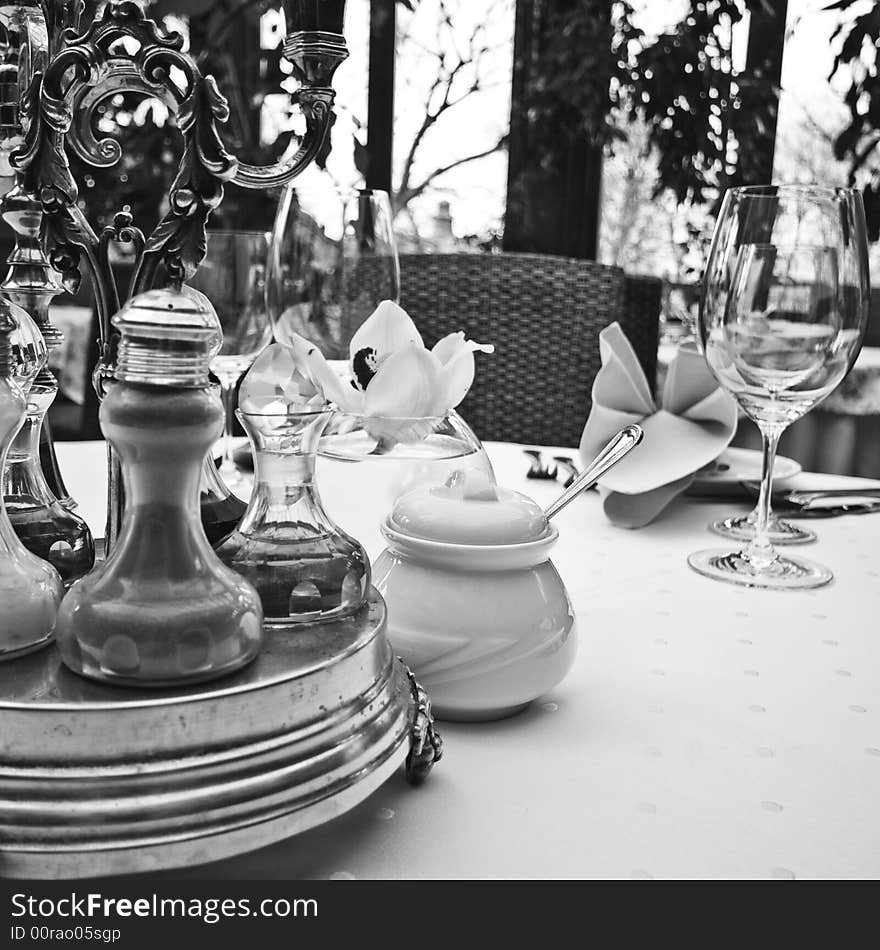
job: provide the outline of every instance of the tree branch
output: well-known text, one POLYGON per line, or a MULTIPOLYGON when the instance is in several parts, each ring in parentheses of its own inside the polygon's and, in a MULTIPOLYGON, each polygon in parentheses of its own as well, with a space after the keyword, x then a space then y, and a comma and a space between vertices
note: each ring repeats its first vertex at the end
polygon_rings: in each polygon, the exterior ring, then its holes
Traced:
POLYGON ((430 101, 436 91, 442 83, 442 78, 438 76, 434 80, 428 93, 426 110, 424 118, 411 143, 404 164, 401 179, 400 191, 407 189, 415 156, 421 142, 427 132, 436 120, 437 116, 429 110, 430 101))
POLYGON ((403 192, 407 190, 416 153, 425 135, 442 115, 465 99, 468 95, 480 89, 478 76, 467 90, 455 99, 451 98, 452 89, 456 77, 462 69, 471 64, 472 60, 459 60, 446 76, 438 75, 433 81, 426 97, 425 116, 410 145, 404 164, 399 191, 403 192), (435 109, 431 110, 431 103, 440 88, 444 88, 443 98, 435 109))
POLYGON ((425 177, 420 184, 407 190, 399 189, 395 197, 396 210, 406 207, 413 199, 419 196, 438 178, 452 170, 463 165, 486 157, 503 149, 508 137, 504 135, 495 144, 481 151, 455 160, 437 168, 425 177))
POLYGON ((498 7, 507 5, 510 0, 495 0, 472 27, 464 31, 454 29, 459 17, 451 0, 438 0, 436 29, 437 47, 429 51, 411 35, 408 42, 436 59, 437 73, 427 87, 424 104, 425 112, 407 148, 394 198, 395 213, 405 209, 410 201, 423 193, 436 178, 457 167, 487 156, 505 146, 506 136, 488 148, 452 161, 435 169, 416 185, 411 185, 417 160, 428 132, 446 113, 455 108, 470 96, 496 85, 491 55, 497 49, 490 41, 489 25, 493 11, 498 7))

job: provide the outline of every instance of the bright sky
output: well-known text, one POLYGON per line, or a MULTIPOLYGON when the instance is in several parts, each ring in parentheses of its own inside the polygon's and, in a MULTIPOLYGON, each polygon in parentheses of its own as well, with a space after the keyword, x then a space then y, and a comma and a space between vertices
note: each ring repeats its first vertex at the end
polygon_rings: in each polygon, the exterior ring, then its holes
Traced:
MULTIPOLYGON (((787 25, 788 37, 783 60, 782 91, 780 101, 778 150, 780 158, 776 172, 792 175, 784 162, 792 138, 805 137, 812 124, 829 133, 836 134, 846 123, 848 112, 842 101, 842 94, 847 85, 846 76, 837 75, 832 85, 828 81, 839 39, 832 48, 830 38, 840 18, 838 12, 822 9, 829 5, 828 0, 789 0, 787 25)), ((829 144, 813 134, 812 140, 825 157, 819 168, 823 176, 836 178, 832 184, 846 184, 846 166, 834 162, 829 144)), ((871 8, 873 0, 866 0, 847 15, 852 16, 871 8)))

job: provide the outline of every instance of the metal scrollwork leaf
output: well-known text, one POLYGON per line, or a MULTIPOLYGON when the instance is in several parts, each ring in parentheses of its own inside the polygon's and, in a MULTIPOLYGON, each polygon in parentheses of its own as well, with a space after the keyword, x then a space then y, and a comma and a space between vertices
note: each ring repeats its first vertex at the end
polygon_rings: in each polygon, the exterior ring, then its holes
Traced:
POLYGON ((41 0, 41 5, 48 35, 53 49, 57 49, 61 33, 68 29, 76 29, 85 6, 84 0, 41 0))
POLYGON ((22 99, 21 112, 28 126, 23 145, 12 153, 9 160, 15 169, 24 173, 24 185, 27 190, 42 198, 44 192, 55 192, 59 199, 75 201, 78 193, 64 149, 63 136, 69 127, 72 117, 71 111, 63 100, 57 100, 45 93, 43 74, 37 72, 22 99))
POLYGON ((151 270, 155 268, 155 258, 161 256, 171 280, 178 282, 190 278, 204 258, 206 251, 206 227, 211 211, 219 205, 223 196, 223 183, 235 177, 238 165, 236 159, 226 151, 217 131, 216 122, 225 122, 228 117, 228 104, 218 89, 213 77, 204 77, 195 84, 191 94, 179 107, 178 124, 184 136, 185 146, 179 170, 169 194, 170 209, 147 240, 144 257, 154 259, 147 267, 151 270))
MULTIPOLYGON (((189 56, 181 52, 184 40, 179 33, 164 33, 157 23, 148 18, 140 5, 129 0, 118 0, 107 4, 99 17, 80 35, 70 28, 63 33, 64 55, 71 61, 88 62, 90 70, 64 79, 64 98, 72 107, 76 120, 68 130, 68 144, 80 158, 98 167, 110 167, 119 161, 122 152, 113 138, 95 139, 93 123, 97 107, 107 99, 121 92, 136 93, 163 101, 172 112, 191 92, 199 76, 198 68, 189 56), (174 69, 184 78, 176 82, 172 78, 174 69), (119 44, 122 39, 133 40, 134 44, 119 44)), ((53 60, 51 83, 60 82, 62 75, 53 60)))
POLYGON ((64 149, 64 134, 69 127, 72 117, 70 109, 63 100, 54 98, 46 92, 43 73, 36 72, 22 99, 21 111, 27 126, 24 144, 10 156, 11 165, 23 173, 22 188, 39 199, 43 210, 42 234, 45 244, 49 247, 52 264, 60 272, 65 288, 75 293, 80 281, 79 264, 84 237, 69 209, 77 200, 78 192, 64 149))
POLYGON ((409 667, 398 657, 408 680, 412 699, 412 720, 410 728, 410 748, 406 758, 405 769, 408 782, 413 785, 419 785, 427 778, 435 764, 440 761, 443 755, 443 741, 435 724, 429 697, 409 667))
POLYGON ((84 238, 77 222, 68 208, 64 207, 54 214, 44 214, 42 224, 42 242, 49 250, 49 258, 52 265, 61 275, 62 284, 69 293, 76 294, 81 281, 80 263, 84 238))

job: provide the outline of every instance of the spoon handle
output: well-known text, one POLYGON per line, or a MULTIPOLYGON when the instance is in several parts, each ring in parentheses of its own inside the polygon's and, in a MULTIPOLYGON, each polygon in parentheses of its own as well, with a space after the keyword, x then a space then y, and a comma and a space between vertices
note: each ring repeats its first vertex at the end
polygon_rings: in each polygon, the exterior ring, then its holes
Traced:
POLYGON ((545 515, 549 520, 571 502, 573 498, 596 483, 604 474, 620 461, 642 440, 644 430, 639 426, 634 424, 625 427, 610 441, 594 460, 592 464, 575 479, 567 490, 545 509, 545 515))

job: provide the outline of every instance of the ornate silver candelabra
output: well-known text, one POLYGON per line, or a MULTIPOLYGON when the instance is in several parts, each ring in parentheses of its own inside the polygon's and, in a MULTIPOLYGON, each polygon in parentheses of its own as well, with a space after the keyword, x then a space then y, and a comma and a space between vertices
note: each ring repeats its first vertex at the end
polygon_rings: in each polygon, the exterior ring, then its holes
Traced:
MULTIPOLYGON (((5 193, 1 213, 15 232, 16 245, 9 259, 10 270, 0 290, 31 313, 51 349, 63 341, 47 313, 51 299, 61 291, 53 272, 59 273, 63 286, 74 291, 84 271, 91 281, 98 321, 100 359, 93 378, 100 397, 113 375, 116 348, 109 321, 125 299, 152 286, 160 271, 171 284, 180 284, 194 273, 206 254, 206 225, 212 211, 221 203, 226 181, 254 190, 284 185, 303 171, 319 152, 332 121, 332 75, 348 54, 342 31, 345 0, 283 0, 289 31, 282 51, 301 87, 293 95, 305 118, 306 130, 295 151, 271 166, 259 167, 240 162, 226 149, 218 129, 228 119, 228 107, 213 78, 202 74, 193 57, 183 51, 183 36, 166 32, 146 15, 140 0, 108 0, 89 23, 82 23, 83 0, 0 0, 0 50, 0 189, 5 193), (117 214, 113 225, 97 233, 81 210, 67 150, 95 167, 113 167, 123 155, 117 140, 95 136, 95 111, 103 102, 123 91, 161 100, 174 115, 185 145, 178 172, 170 192, 168 211, 147 237, 124 211, 117 214), (110 245, 118 241, 133 246, 135 269, 129 287, 119 289, 110 262, 110 245)), ((121 513, 119 465, 110 455, 106 545, 115 541, 121 513)), ((51 488, 68 506, 74 506, 61 481, 48 428, 42 457, 51 488)), ((58 384, 46 368, 37 382, 54 397, 58 384)))

